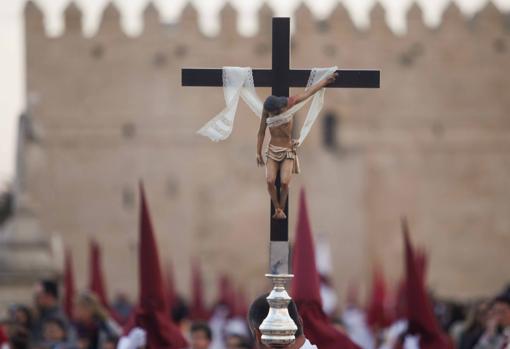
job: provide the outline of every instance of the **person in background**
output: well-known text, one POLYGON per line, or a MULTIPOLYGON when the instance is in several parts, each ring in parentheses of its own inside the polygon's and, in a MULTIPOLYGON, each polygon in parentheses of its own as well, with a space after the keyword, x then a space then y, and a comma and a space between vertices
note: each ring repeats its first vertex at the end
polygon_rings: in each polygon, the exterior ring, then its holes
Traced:
POLYGON ((220 302, 214 306, 211 317, 209 321, 209 325, 211 329, 212 333, 213 340, 211 344, 211 349, 224 349, 225 345, 224 330, 227 323, 230 311, 229 307, 225 304, 220 302))
POLYGON ((57 282, 53 280, 41 280, 36 286, 34 297, 35 300, 36 316, 32 330, 32 341, 35 343, 43 341, 43 327, 45 322, 50 319, 61 318, 66 328, 69 326, 67 319, 60 306, 59 301, 59 291, 57 282))
POLYGON ((227 349, 236 348, 241 345, 245 342, 250 342, 251 336, 250 330, 247 323, 245 317, 241 317, 238 315, 227 320, 223 329, 225 340, 225 344, 227 349))
POLYGON ((99 349, 116 349, 118 344, 119 338, 120 337, 114 336, 110 336, 106 338, 105 338, 104 342, 103 340, 102 347, 99 349))
POLYGON ((68 340, 67 326, 62 319, 58 318, 51 318, 46 320, 43 326, 43 341, 40 346, 41 347, 47 349, 66 349, 72 347, 72 344, 68 340))
POLYGON ((30 336, 30 332, 25 328, 19 325, 14 325, 9 327, 8 332, 8 339, 9 337, 8 346, 9 349, 31 349, 30 336))
POLYGON ((477 349, 510 349, 510 293, 503 293, 495 298, 488 314, 485 325, 485 330, 474 348, 477 349))
POLYGON ((113 303, 112 306, 113 309, 120 319, 118 320, 123 322, 127 322, 133 310, 133 306, 129 300, 128 296, 126 294, 122 293, 118 293, 115 298, 113 303))
POLYGON ((12 320, 14 323, 27 329, 30 334, 33 331, 34 323, 33 315, 31 310, 28 306, 21 304, 17 304, 12 307, 11 312, 12 320))
POLYGON ((209 349, 211 345, 212 341, 212 333, 211 329, 207 323, 203 322, 196 322, 191 325, 190 332, 190 349, 209 349))
POLYGON ((488 302, 484 301, 480 301, 470 306, 466 320, 454 326, 451 332, 452 334, 452 338, 456 341, 458 349, 472 349, 477 343, 484 332, 484 326, 488 312, 489 306, 488 302))
POLYGON ((226 349, 251 349, 252 345, 250 341, 245 337, 240 335, 232 334, 228 335, 225 341, 226 343, 226 349))
POLYGON ((114 337, 118 338, 121 334, 122 330, 118 324, 110 317, 107 311, 103 307, 95 294, 88 292, 84 292, 78 296, 75 308, 75 315, 74 323, 78 337, 78 349, 99 349, 103 348, 103 343, 109 338, 114 337))
POLYGON ((177 295, 174 303, 171 310, 171 317, 173 321, 180 329, 182 334, 190 333, 191 320, 190 317, 190 309, 185 299, 181 296, 177 295))

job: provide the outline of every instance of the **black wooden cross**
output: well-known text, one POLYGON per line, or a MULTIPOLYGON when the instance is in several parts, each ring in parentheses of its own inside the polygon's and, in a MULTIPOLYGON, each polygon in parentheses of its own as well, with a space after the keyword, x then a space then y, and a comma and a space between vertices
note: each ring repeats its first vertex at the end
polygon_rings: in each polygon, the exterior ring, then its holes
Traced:
MULTIPOLYGON (((277 17, 272 19, 272 69, 253 69, 254 86, 259 87, 272 87, 272 95, 289 97, 289 87, 306 87, 311 70, 307 69, 290 69, 290 17, 277 17)), ((379 88, 380 80, 380 70, 337 70, 338 78, 326 87, 349 88, 379 88)), ((218 87, 223 86, 222 69, 214 68, 196 69, 184 68, 182 72, 182 86, 211 86, 218 87)), ((288 241, 288 219, 281 220, 271 219, 270 238, 271 242, 288 241)), ((271 202, 271 218, 274 212, 274 207, 271 202)), ((277 181, 278 193, 280 186, 279 175, 277 181)), ((288 218, 288 204, 286 204, 285 211, 288 218)))

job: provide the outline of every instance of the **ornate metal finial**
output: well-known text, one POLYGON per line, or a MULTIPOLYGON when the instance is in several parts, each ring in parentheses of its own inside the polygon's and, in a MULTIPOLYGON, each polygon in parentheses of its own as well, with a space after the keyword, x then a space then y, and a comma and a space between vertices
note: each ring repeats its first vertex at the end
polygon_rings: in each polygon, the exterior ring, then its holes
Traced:
POLYGON ((297 329, 296 325, 290 316, 288 310, 288 306, 291 299, 286 290, 286 285, 294 276, 290 274, 266 274, 266 277, 270 279, 273 285, 273 289, 267 298, 270 308, 267 316, 262 323, 259 328, 262 334, 261 340, 266 345, 273 348, 285 347, 294 342, 297 329))

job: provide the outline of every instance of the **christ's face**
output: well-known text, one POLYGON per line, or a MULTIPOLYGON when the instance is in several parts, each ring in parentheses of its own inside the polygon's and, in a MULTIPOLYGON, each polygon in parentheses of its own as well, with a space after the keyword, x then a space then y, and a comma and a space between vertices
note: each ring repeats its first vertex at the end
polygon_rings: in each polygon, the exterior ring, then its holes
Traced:
POLYGON ((272 117, 273 116, 278 115, 286 111, 287 108, 285 107, 283 107, 274 112, 270 113, 272 117))

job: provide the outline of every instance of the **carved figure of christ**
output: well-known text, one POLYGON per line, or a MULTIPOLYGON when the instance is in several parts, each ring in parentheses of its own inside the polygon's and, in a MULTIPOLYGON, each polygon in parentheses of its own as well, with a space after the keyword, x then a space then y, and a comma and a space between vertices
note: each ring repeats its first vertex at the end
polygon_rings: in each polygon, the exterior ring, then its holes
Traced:
MULTIPOLYGON (((293 173, 300 173, 299 161, 296 149, 299 144, 299 140, 292 139, 293 119, 292 114, 290 117, 281 124, 269 128, 270 134, 270 138, 266 155, 266 179, 268 191, 275 210, 272 218, 277 219, 283 219, 287 218, 284 212, 287 200, 291 178, 293 173), (278 175, 280 179, 279 188, 275 185, 278 175)), ((329 84, 334 82, 339 73, 334 72, 327 77, 304 92, 290 97, 280 97, 272 95, 268 97, 265 101, 259 129, 257 136, 256 156, 257 166, 264 166, 264 159, 262 155, 262 149, 266 132, 268 121, 287 111, 296 104, 303 102, 315 94, 321 89, 329 84)))

